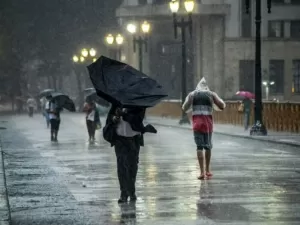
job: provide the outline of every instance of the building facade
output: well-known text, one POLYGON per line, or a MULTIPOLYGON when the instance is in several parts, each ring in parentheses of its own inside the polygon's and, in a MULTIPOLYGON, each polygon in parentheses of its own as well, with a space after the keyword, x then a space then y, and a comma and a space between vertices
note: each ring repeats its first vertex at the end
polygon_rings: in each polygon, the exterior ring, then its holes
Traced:
MULTIPOLYGON (((251 1, 249 13, 245 13, 245 0, 196 0, 196 6, 193 13, 193 30, 192 37, 187 36, 187 63, 188 67, 187 76, 189 90, 194 89, 196 83, 201 77, 205 77, 212 89, 216 91, 225 98, 230 98, 239 90, 245 90, 254 92, 255 42, 255 0, 251 1)), ((263 81, 273 82, 269 89, 271 98, 276 98, 280 100, 300 101, 300 0, 272 0, 272 13, 268 14, 266 1, 262 1, 262 71, 263 81)), ((149 51, 143 53, 145 66, 144 71, 159 80, 168 89, 171 98, 179 98, 181 83, 181 52, 180 39, 175 40, 172 18, 169 8, 169 0, 124 0, 122 5, 117 9, 116 14, 122 27, 124 28, 128 22, 148 20, 151 24, 152 28, 149 38, 149 51)), ((133 53, 133 45, 129 40, 124 52, 127 57, 127 62, 136 66, 138 54, 133 53)), ((180 37, 180 30, 178 30, 178 37, 180 37)))

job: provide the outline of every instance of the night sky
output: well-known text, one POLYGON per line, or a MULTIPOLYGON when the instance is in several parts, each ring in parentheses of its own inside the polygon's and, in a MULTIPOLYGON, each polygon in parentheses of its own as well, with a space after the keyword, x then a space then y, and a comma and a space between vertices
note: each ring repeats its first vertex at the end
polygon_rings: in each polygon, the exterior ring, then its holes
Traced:
POLYGON ((117 26, 115 15, 115 9, 120 5, 122 0, 32 0, 1 0, 1 8, 2 20, 10 34, 14 40, 14 45, 21 54, 25 54, 29 57, 33 56, 37 54, 41 57, 52 57, 58 53, 65 55, 71 54, 82 46, 87 43, 96 44, 101 43, 106 32, 112 27, 117 26))

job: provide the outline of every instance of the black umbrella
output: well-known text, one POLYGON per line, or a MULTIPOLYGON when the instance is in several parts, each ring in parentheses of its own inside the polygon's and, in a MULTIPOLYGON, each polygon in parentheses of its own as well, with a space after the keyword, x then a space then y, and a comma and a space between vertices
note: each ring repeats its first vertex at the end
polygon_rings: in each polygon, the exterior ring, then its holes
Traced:
POLYGON ((164 98, 167 97, 167 93, 163 90, 162 86, 153 79, 149 77, 141 72, 128 65, 118 61, 107 58, 108 57, 101 56, 97 61, 92 64, 88 66, 88 68, 91 80, 96 90, 98 95, 113 104, 121 105, 124 107, 152 107, 158 103, 164 98))
POLYGON ((94 88, 93 93, 91 90, 85 97, 86 102, 93 102, 93 101, 102 106, 108 107, 109 106, 109 102, 108 102, 104 99, 98 96, 96 91, 94 88))
POLYGON ((58 107, 67 109, 68 110, 72 112, 75 112, 76 111, 74 102, 69 98, 70 97, 66 95, 61 93, 53 93, 51 94, 56 103, 58 107))
POLYGON ((39 93, 39 97, 44 97, 49 95, 53 93, 54 92, 56 91, 53 89, 46 89, 44 90, 39 93))

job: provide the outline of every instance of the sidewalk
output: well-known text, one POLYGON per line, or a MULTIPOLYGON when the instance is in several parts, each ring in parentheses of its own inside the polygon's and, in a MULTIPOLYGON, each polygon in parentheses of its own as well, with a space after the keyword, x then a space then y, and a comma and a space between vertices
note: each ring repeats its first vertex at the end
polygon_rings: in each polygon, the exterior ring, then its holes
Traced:
MULTIPOLYGON (((245 138, 263 141, 289 145, 294 146, 300 146, 300 134, 291 133, 277 132, 268 131, 268 136, 250 136, 249 131, 245 131, 243 127, 225 124, 214 124, 214 133, 236 137, 245 138)), ((169 118, 155 117, 151 116, 147 116, 147 118, 146 122, 154 125, 158 125, 172 127, 187 129, 191 129, 191 125, 179 125, 179 119, 169 118)))
POLYGON ((0 146, 0 225, 9 225, 9 220, 10 220, 8 203, 6 187, 5 183, 4 168, 4 162, 2 150, 1 145, 0 146))

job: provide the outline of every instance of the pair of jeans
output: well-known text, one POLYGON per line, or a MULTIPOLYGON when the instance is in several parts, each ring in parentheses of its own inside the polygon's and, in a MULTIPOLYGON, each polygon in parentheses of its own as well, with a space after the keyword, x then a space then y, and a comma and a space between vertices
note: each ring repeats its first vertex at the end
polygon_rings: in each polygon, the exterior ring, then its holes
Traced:
POLYGON ((126 196, 131 196, 135 195, 135 188, 136 178, 138 170, 139 157, 140 145, 140 139, 139 135, 132 137, 125 137, 117 136, 115 143, 115 152, 117 160, 117 170, 119 182, 120 187, 121 195, 126 196))

